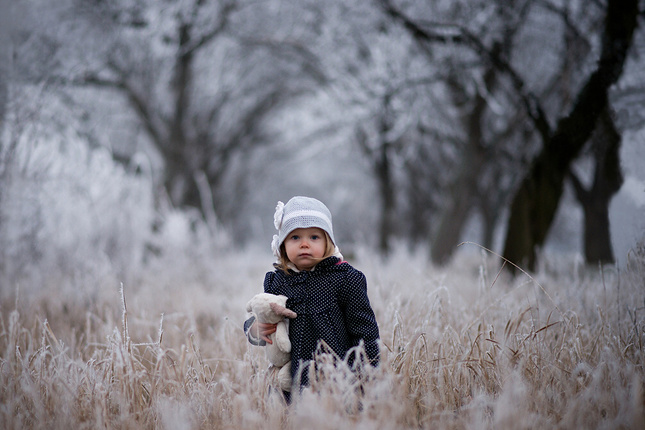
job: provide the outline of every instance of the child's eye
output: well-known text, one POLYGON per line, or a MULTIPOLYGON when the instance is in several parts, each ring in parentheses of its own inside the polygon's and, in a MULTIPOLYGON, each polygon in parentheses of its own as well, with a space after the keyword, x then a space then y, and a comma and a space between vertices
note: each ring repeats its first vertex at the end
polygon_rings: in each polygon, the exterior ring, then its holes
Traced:
POLYGON ((296 235, 292 235, 294 236, 291 236, 291 240, 298 240, 299 238, 300 237, 296 235))
POLYGON ((320 236, 318 235, 312 235, 311 238, 312 240, 316 240, 320 239, 320 236))

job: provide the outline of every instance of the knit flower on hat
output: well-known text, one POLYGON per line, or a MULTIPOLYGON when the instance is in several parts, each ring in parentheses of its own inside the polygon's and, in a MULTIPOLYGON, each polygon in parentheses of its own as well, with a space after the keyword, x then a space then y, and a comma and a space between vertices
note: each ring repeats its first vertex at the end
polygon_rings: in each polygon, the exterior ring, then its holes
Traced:
POLYGON ((284 209, 285 204, 281 201, 278 201, 276 208, 276 210, 274 216, 274 225, 277 230, 279 230, 281 226, 283 217, 284 209))
MULTIPOLYGON (((285 204, 281 201, 278 201, 275 212, 274 217, 274 226, 279 232, 282 225, 283 216, 284 212, 284 208, 285 204)), ((274 234, 271 245, 271 248, 275 257, 279 259, 280 257, 280 249, 279 236, 274 234)))
POLYGON ((275 257, 279 259, 280 257, 280 249, 279 236, 277 235, 273 235, 273 239, 271 244, 271 248, 275 257))

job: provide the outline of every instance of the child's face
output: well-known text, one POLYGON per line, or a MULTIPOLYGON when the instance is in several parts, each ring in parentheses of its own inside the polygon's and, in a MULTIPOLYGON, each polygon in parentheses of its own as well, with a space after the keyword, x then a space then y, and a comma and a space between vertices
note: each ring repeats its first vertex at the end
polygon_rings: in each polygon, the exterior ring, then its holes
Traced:
POLYGON ((325 233, 322 229, 313 227, 311 228, 300 228, 295 230, 288 234, 284 242, 287 256, 290 261, 296 266, 298 270, 309 270, 314 267, 317 263, 324 255, 327 246, 325 233))

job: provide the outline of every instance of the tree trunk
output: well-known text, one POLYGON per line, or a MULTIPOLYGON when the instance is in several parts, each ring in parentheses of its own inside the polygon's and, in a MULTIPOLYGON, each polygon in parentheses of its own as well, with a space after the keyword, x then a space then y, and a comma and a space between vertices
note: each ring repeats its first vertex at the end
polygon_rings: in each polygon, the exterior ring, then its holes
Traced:
MULTIPOLYGON (((1 0, 0 5, 3 10, 2 17, 0 17, 0 139, 4 138, 4 128, 5 124, 9 93, 9 87, 10 69, 12 62, 12 48, 10 33, 12 21, 11 16, 12 9, 8 1, 1 0)), ((4 166, 0 165, 0 174, 4 166)), ((0 149, 2 149, 2 143, 0 140, 0 149)), ((0 155, 2 155, 1 150, 0 155)))
POLYGON ((368 158, 371 164, 371 168, 376 178, 378 188, 380 204, 379 206, 378 247, 381 254, 387 255, 390 249, 390 241, 395 229, 394 221, 395 209, 395 189, 392 174, 392 152, 397 144, 389 139, 388 134, 392 128, 391 119, 391 93, 386 93, 381 100, 382 110, 376 119, 378 132, 378 142, 373 146, 369 144, 367 133, 359 126, 356 130, 356 141, 359 147, 368 158))
POLYGON ((571 164, 591 135, 600 114, 606 108, 608 101, 607 94, 609 89, 621 75, 628 50, 631 45, 637 23, 638 7, 638 0, 621 1, 617 0, 609 0, 607 8, 600 60, 597 67, 581 90, 569 115, 560 119, 553 134, 545 139, 543 148, 522 182, 512 202, 504 250, 504 256, 514 263, 527 266, 532 271, 536 266, 536 249, 542 246, 547 235, 557 209, 563 189, 563 183, 571 164))
POLYGON ((571 179, 576 189, 576 197, 583 209, 584 217, 584 235, 583 244, 585 259, 587 263, 612 263, 615 261, 611 244, 610 225, 609 218, 609 203, 610 199, 605 196, 592 196, 593 191, 586 191, 577 178, 572 174, 571 179))
POLYGON ((427 239, 430 235, 432 220, 432 215, 436 210, 436 205, 433 199, 433 192, 428 190, 436 190, 440 188, 432 178, 428 177, 427 168, 428 161, 425 160, 423 152, 418 152, 416 157, 411 157, 406 160, 405 165, 404 172, 407 177, 406 198, 408 206, 408 210, 404 218, 408 220, 404 228, 408 239, 408 243, 413 247, 422 243, 427 243, 427 239))
POLYGON ((193 82, 192 66, 193 60, 193 52, 185 49, 191 42, 188 24, 183 23, 178 30, 179 42, 179 50, 174 67, 172 80, 173 110, 169 128, 169 133, 163 142, 159 142, 158 146, 165 148, 164 157, 166 165, 164 171, 166 188, 174 205, 178 207, 189 206, 200 208, 200 202, 198 188, 194 180, 194 175, 199 169, 192 162, 196 154, 190 154, 194 149, 188 140, 185 128, 187 123, 186 116, 187 109, 190 103, 190 88, 193 82))
MULTIPOLYGON (((6 269, 5 245, 2 239, 5 235, 5 226, 4 203, 4 194, 6 191, 9 168, 9 161, 11 154, 7 144, 4 140, 6 136, 4 132, 8 102, 8 97, 9 93, 8 88, 9 82, 10 48, 9 39, 5 33, 6 29, 5 25, 4 18, 0 18, 0 24, 3 28, 0 32, 0 274, 4 274, 6 269)), ((2 2, 2 5, 6 7, 7 5, 2 2)))
POLYGON ((445 264, 450 258, 458 245, 463 228, 471 212, 476 197, 477 183, 484 161, 484 152, 478 140, 481 136, 469 136, 470 141, 458 177, 450 188, 449 195, 450 202, 442 213, 436 234, 431 245, 431 257, 433 262, 437 264, 445 264))
POLYGON ((621 139, 609 112, 606 108, 600 119, 599 125, 593 139, 593 148, 595 163, 595 172, 592 185, 589 190, 585 189, 582 183, 572 171, 570 177, 574 187, 576 198, 583 208, 584 216, 584 252, 586 263, 615 263, 611 242, 609 215, 609 204, 622 185, 623 177, 621 172, 619 155, 621 139))
POLYGON ((380 203, 379 238, 379 250, 383 255, 387 255, 390 250, 390 244, 392 235, 394 231, 394 217, 395 197, 391 175, 391 169, 387 145, 382 145, 380 149, 380 158, 376 163, 375 167, 379 189, 380 203))
MULTIPOLYGON (((484 138, 482 128, 485 113, 489 105, 482 92, 491 93, 496 81, 496 70, 491 67, 485 71, 483 78, 485 88, 479 91, 473 102, 472 107, 465 117, 465 126, 467 133, 467 141, 464 149, 465 153, 457 177, 449 188, 449 202, 445 210, 441 213, 438 228, 431 244, 431 259, 436 264, 444 264, 448 262, 455 250, 461 238, 461 234, 477 198, 478 184, 486 159, 486 152, 482 142, 484 138)), ((468 97, 460 82, 455 77, 451 86, 455 97, 463 99, 468 97)), ((496 45, 495 50, 499 51, 501 45, 496 45)))
POLYGON ((601 204, 585 207, 585 213, 584 244, 585 258, 588 263, 598 262, 599 263, 615 263, 611 242, 608 202, 597 201, 601 204))
POLYGON ((488 249, 492 249, 494 242, 496 226, 499 213, 499 210, 494 210, 484 205, 480 205, 480 211, 482 218, 482 245, 488 249))
POLYGON ((196 170, 189 168, 187 163, 181 160, 182 156, 177 156, 172 158, 165 157, 164 182, 164 186, 168 193, 173 206, 178 207, 192 207, 201 210, 201 201, 197 184, 194 177, 196 170))

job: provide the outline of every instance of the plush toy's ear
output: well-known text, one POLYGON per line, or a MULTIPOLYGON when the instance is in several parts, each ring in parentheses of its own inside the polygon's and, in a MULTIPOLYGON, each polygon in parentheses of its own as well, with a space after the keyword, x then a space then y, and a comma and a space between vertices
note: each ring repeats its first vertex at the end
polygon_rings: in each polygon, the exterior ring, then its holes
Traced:
POLYGON ((270 307, 271 309, 275 314, 289 318, 296 318, 297 314, 293 311, 287 308, 276 303, 270 303, 270 307))

